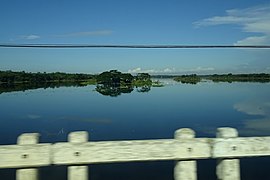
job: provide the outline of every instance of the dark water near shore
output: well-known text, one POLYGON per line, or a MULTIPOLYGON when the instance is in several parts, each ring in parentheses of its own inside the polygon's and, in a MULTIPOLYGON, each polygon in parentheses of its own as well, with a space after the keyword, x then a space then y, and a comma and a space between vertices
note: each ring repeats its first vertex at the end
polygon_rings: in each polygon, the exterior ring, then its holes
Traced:
MULTIPOLYGON (((0 93, 0 144, 15 144, 18 136, 23 133, 30 132, 37 132, 41 134, 39 142, 52 142, 67 141, 67 133, 74 131, 89 131, 91 141, 111 140, 146 139, 173 138, 175 129, 189 127, 196 131, 196 137, 215 137, 216 128, 225 126, 237 128, 240 136, 270 136, 270 83, 224 83, 202 82, 195 85, 175 83, 171 80, 165 80, 165 87, 152 87, 147 92, 135 88, 131 93, 123 93, 116 97, 104 96, 96 91, 94 86, 49 88, 45 89, 42 88, 22 91, 0 93)), ((173 170, 174 162, 146 162, 90 165, 90 180, 137 179, 146 179, 165 180, 173 179, 173 170)), ((270 158, 252 158, 250 159, 241 159, 241 165, 242 179, 270 179, 270 174, 267 168, 270 164, 270 158)), ((216 179, 215 174, 216 160, 199 160, 198 165, 199 179, 216 179)), ((66 179, 66 166, 40 168, 41 179, 66 179)), ((14 170, 0 170, 0 179, 14 179, 14 170)))

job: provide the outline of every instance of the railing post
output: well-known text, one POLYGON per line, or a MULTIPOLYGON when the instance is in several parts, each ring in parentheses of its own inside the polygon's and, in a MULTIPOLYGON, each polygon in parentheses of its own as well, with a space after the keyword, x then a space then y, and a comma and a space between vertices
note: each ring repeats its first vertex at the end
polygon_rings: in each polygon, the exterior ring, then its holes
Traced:
MULTIPOLYGON (((88 178, 88 166, 69 166, 68 169, 68 180, 87 180, 88 178)), ((73 144, 79 143, 83 143, 88 142, 88 133, 84 131, 79 131, 81 132, 73 132, 68 135, 68 141, 71 143, 75 143, 73 144)), ((74 156, 80 156, 80 152, 74 152, 74 156)))
MULTIPOLYGON (((239 159, 218 159, 217 162, 217 174, 218 180, 240 180, 240 164, 239 159)), ((217 134, 217 138, 229 138, 238 137, 238 133, 236 129, 232 128, 218 128, 217 134)))
MULTIPOLYGON (((196 161, 192 160, 187 160, 189 161, 177 161, 175 165, 174 172, 174 176, 175 180, 196 180, 197 178, 197 165, 196 161)), ((178 130, 175 132, 175 139, 179 139, 177 140, 184 139, 190 139, 195 137, 195 132, 191 129, 187 128, 183 128, 178 130)), ((187 151, 190 151, 192 149, 187 149, 187 151)))
MULTIPOLYGON (((20 169, 16 170, 16 179, 19 180, 38 180, 38 169, 34 168, 29 168, 25 169, 20 169)), ((25 133, 27 134, 23 134, 18 137, 17 142, 18 145, 24 145, 37 144, 39 140, 39 134, 37 133, 25 133)), ((25 154, 20 157, 25 159, 30 157, 28 156, 31 156, 31 154, 25 154)))

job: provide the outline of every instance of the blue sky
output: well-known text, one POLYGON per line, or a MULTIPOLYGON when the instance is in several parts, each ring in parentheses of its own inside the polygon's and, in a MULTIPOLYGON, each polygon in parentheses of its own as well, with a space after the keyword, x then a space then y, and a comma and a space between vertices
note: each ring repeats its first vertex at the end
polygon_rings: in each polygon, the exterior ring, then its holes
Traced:
MULTIPOLYGON (((1 0, 0 5, 0 44, 19 44, 45 44, 103 44, 134 45, 138 44, 149 45, 153 44, 168 45, 270 45, 270 3, 266 0, 228 0, 224 1, 210 0, 201 1, 189 0, 132 0, 80 0, 76 1, 66 0, 48 0, 44 1, 38 0, 1 0)), ((235 49, 107 49, 40 49, 0 48, 0 70, 7 70, 41 72, 53 72, 57 71, 70 72, 97 73, 111 69, 117 69, 121 71, 134 73, 141 72, 148 72, 154 74, 177 74, 196 73, 201 74, 224 73, 244 73, 265 72, 270 73, 270 49, 261 50, 235 49)))

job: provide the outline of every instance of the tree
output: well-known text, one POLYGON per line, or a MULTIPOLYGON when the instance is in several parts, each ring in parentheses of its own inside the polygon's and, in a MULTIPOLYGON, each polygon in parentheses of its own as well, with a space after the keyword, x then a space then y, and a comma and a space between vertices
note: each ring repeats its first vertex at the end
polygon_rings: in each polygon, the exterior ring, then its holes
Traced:
POLYGON ((150 80, 151 78, 150 74, 146 73, 138 73, 137 76, 137 80, 146 81, 150 80))
POLYGON ((103 72, 97 76, 97 80, 98 84, 113 84, 115 87, 115 85, 126 84, 131 84, 134 78, 131 74, 126 73, 122 73, 116 70, 113 70, 109 71, 103 72))
POLYGON ((121 77, 120 81, 126 84, 131 84, 134 78, 131 74, 127 73, 123 73, 122 75, 121 73, 121 77))

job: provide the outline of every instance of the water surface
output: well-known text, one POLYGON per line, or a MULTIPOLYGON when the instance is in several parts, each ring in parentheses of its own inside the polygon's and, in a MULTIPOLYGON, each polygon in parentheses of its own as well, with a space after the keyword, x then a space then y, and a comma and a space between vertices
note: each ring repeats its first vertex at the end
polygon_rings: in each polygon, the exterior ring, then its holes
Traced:
MULTIPOLYGON (((233 127, 238 129, 240 136, 270 136, 270 83, 224 83, 202 82, 195 85, 176 83, 170 80, 163 80, 165 87, 153 87, 148 91, 141 91, 135 88, 129 93, 122 93, 116 97, 105 96, 97 92, 95 86, 47 88, 43 88, 21 91, 0 93, 0 107, 1 111, 0 118, 0 144, 15 144, 18 136, 23 133, 32 132, 41 133, 40 142, 52 142, 67 141, 67 133, 75 131, 89 131, 91 141, 111 140, 146 139, 173 138, 174 131, 180 128, 187 127, 194 129, 197 137, 215 137, 217 127, 233 127)), ((91 179, 164 179, 173 179, 173 170, 174 162, 161 162, 133 163, 97 165, 92 165, 90 172, 91 179)), ((270 158, 255 158, 255 160, 247 159, 241 160, 242 179, 256 179, 256 172, 260 173, 260 179, 270 179, 270 175, 266 168, 256 168, 261 164, 270 163, 270 158)), ((215 179, 215 160, 201 160, 198 164, 199 179, 215 179)), ((41 168, 41 179, 61 179, 66 178, 66 167, 41 168)), ((1 170, 0 175, 8 179, 14 176, 14 171, 1 170)))

